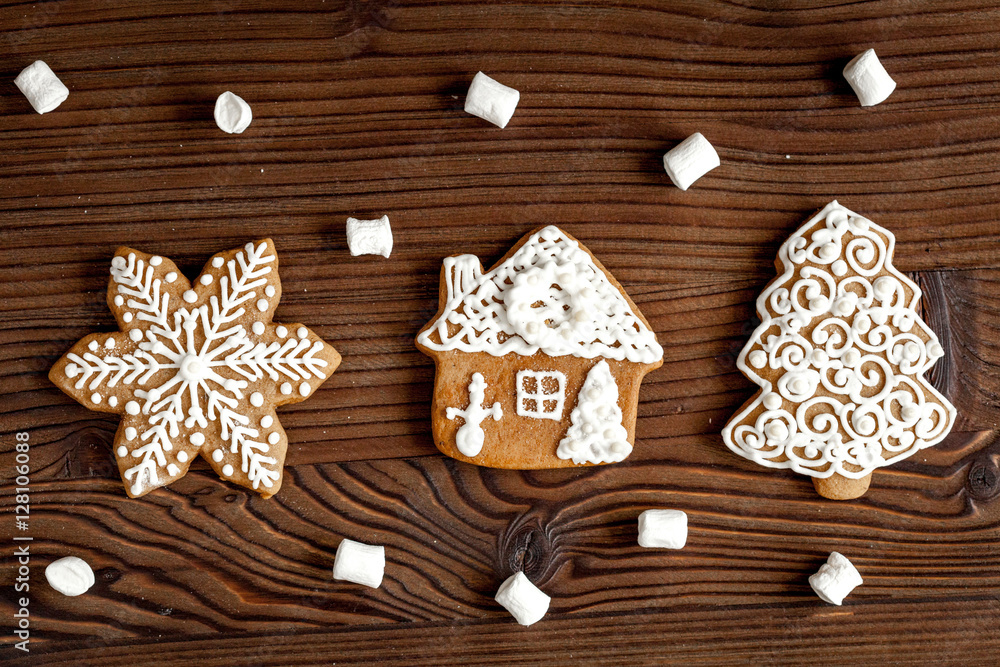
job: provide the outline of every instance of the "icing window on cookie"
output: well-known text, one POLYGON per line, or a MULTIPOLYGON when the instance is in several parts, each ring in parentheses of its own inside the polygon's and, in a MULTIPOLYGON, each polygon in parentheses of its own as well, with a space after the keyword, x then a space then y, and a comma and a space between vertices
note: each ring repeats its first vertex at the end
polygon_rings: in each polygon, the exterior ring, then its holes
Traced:
POLYGON ((566 377, 563 373, 556 371, 518 371, 516 378, 517 398, 516 411, 519 416, 543 419, 561 420, 564 406, 565 396, 566 377))

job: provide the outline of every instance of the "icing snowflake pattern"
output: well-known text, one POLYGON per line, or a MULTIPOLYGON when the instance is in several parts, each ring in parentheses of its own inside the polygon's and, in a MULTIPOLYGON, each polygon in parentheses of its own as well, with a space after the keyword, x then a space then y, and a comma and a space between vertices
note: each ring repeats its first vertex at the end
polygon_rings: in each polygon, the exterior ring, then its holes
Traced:
POLYGON ((891 266, 895 237, 885 229, 833 202, 791 236, 778 252, 784 273, 767 287, 756 302, 762 320, 738 360, 737 367, 763 390, 733 417, 723 431, 723 439, 731 450, 764 466, 791 469, 814 477, 827 478, 835 473, 856 480, 941 441, 955 422, 955 408, 922 377, 944 352, 937 338, 915 312, 921 297, 920 288, 891 266))
POLYGON ((578 242, 565 236, 557 227, 548 226, 533 234, 509 259, 485 275, 478 259, 473 255, 445 258, 445 272, 449 276, 446 309, 433 325, 418 336, 418 343, 431 350, 446 351, 486 352, 499 357, 511 351, 527 357, 540 350, 550 356, 600 357, 653 364, 663 357, 654 333, 633 313, 633 308, 578 242))
POLYGON ((119 466, 130 495, 136 497, 182 476, 195 456, 201 454, 223 478, 233 478, 238 469, 246 479, 233 479, 268 497, 279 489, 286 440, 273 406, 306 398, 337 367, 338 353, 302 325, 281 326, 270 321, 280 297, 276 254, 270 239, 213 257, 192 288, 169 260, 122 248, 112 261, 108 298, 123 330, 117 334, 89 336, 65 355, 64 375, 74 381, 71 395, 93 408, 120 413, 124 418, 115 443, 119 466), (131 396, 119 402, 117 396, 124 391, 131 396))

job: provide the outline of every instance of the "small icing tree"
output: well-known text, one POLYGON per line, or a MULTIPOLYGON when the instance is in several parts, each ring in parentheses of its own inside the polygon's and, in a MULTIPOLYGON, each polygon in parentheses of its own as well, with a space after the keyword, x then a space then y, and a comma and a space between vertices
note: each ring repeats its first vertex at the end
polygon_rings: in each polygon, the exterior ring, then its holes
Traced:
POLYGON ((921 297, 919 287, 892 267, 894 235, 834 201, 792 235, 780 249, 776 265, 781 274, 767 286, 756 302, 761 322, 738 358, 737 367, 762 389, 735 414, 721 434, 729 449, 767 467, 789 468, 812 477, 819 494, 836 499, 857 498, 867 490, 873 470, 894 463, 941 441, 950 431, 956 415, 954 407, 924 379, 923 374, 944 352, 937 338, 915 311, 921 297))
POLYGON ((618 404, 619 393, 617 385, 607 362, 601 361, 590 370, 580 391, 578 400, 570 415, 570 425, 565 436, 560 442, 556 453, 560 458, 571 459, 577 464, 588 463, 596 464, 618 462, 631 454, 632 448, 628 441, 628 434, 622 423, 622 412, 618 404))

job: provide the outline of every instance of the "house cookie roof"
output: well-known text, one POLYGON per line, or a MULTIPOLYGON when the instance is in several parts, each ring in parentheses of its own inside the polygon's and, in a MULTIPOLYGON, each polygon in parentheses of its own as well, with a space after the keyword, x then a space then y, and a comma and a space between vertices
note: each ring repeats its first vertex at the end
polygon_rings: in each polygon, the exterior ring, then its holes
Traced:
POLYGON ((435 351, 461 350, 501 356, 509 352, 528 356, 540 350, 550 356, 598 357, 642 363, 655 363, 661 359, 663 351, 654 334, 634 311, 630 303, 581 245, 553 225, 536 232, 507 260, 484 275, 477 256, 465 255, 445 259, 448 294, 444 312, 416 338, 420 345, 435 351))

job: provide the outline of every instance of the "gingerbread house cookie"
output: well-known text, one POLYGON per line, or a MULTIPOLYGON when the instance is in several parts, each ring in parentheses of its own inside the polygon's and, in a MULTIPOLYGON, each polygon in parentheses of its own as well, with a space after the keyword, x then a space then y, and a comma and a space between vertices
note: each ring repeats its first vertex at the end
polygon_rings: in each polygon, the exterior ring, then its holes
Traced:
POLYGON ((435 360, 436 371, 431 428, 436 446, 446 455, 481 466, 514 469, 536 469, 612 463, 623 460, 633 450, 639 387, 645 374, 661 365, 663 352, 652 329, 618 282, 581 243, 560 229, 550 225, 524 236, 499 263, 485 273, 476 255, 446 257, 442 270, 438 314, 418 333, 417 347, 435 360))
POLYGON ((919 287, 893 267, 894 234, 833 201, 802 226, 780 248, 776 264, 779 274, 758 297, 757 309, 761 322, 737 360, 738 369, 761 388, 731 419, 721 434, 727 446, 734 452, 766 467, 787 468, 812 477, 818 493, 832 499, 857 498, 867 490, 873 470, 895 463, 941 441, 951 431, 957 412, 923 375, 944 353, 941 343, 916 312, 922 295, 919 287))
POLYGON ((114 441, 114 454, 129 497, 138 497, 182 477, 199 454, 222 478, 256 491, 266 498, 279 491, 288 441, 274 408, 307 399, 334 371, 342 360, 335 349, 302 324, 278 324, 271 320, 281 296, 277 254, 271 239, 264 239, 212 257, 192 284, 168 258, 120 247, 111 262, 107 301, 120 327, 118 332, 88 335, 73 346, 53 367, 48 376, 54 384, 87 408, 122 416, 114 441))

